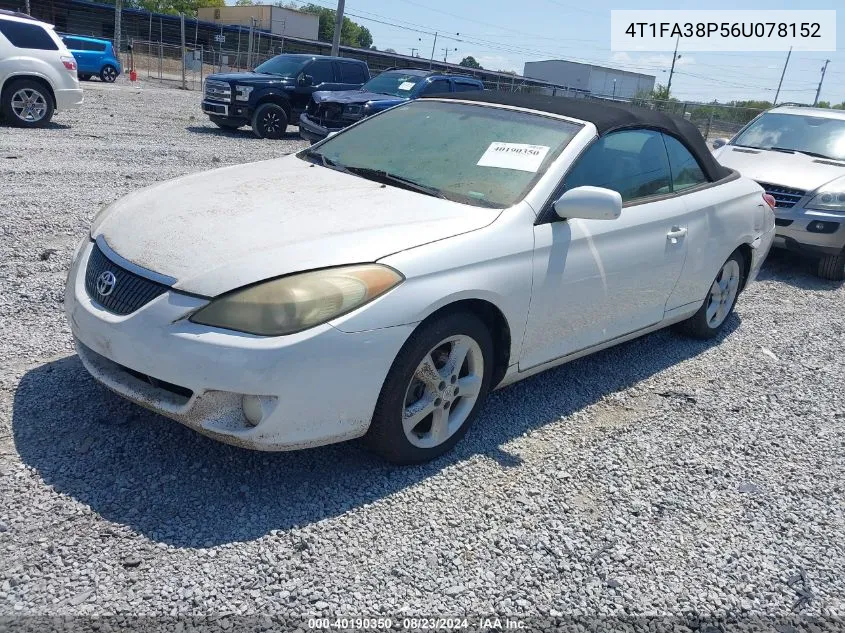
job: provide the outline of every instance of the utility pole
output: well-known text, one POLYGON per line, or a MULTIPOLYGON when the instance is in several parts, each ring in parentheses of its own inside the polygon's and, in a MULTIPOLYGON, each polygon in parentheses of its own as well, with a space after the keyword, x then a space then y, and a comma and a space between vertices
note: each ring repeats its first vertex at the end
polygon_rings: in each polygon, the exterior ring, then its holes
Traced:
POLYGON ((25 11, 28 15, 32 15, 31 14, 30 0, 26 0, 25 5, 25 11))
POLYGON ((787 69, 791 54, 792 48, 790 46, 786 59, 785 63, 776 93, 773 105, 777 105, 777 103, 783 80, 787 69))
POLYGON ((451 49, 447 47, 442 49, 444 53, 444 63, 448 62, 447 61, 448 52, 456 51, 459 49, 455 48, 451 49))
POLYGON ((345 4, 345 0, 338 0, 335 25, 332 45, 331 54, 333 56, 338 56, 339 52, 339 48, 343 23, 343 17, 345 4))
POLYGON ((182 83, 182 89, 187 90, 186 81, 186 56, 185 33, 185 22, 184 13, 180 13, 180 25, 181 45, 182 65, 181 63, 182 83))
POLYGON ((830 61, 829 59, 826 59, 824 65, 821 70, 821 76, 818 87, 813 104, 813 106, 817 106, 818 102, 822 85, 826 71, 826 69, 830 61))
POLYGON ((677 54, 679 39, 679 35, 676 40, 676 44, 673 56, 667 87, 667 98, 671 96, 671 85, 675 66, 676 60, 682 57, 677 54))
POLYGON ((431 55, 430 60, 430 70, 432 67, 433 63, 433 59, 435 51, 436 43, 438 34, 439 33, 435 32, 434 37, 434 41, 432 47, 431 55))
POLYGON ((411 48, 411 56, 413 57, 417 56, 414 54, 420 49, 416 48, 411 48))
MULTIPOLYGON (((121 27, 122 5, 122 0, 115 0, 115 10, 114 45, 115 51, 119 56, 121 39, 121 27)), ((27 1, 27 9, 29 6, 29 1, 27 1)))

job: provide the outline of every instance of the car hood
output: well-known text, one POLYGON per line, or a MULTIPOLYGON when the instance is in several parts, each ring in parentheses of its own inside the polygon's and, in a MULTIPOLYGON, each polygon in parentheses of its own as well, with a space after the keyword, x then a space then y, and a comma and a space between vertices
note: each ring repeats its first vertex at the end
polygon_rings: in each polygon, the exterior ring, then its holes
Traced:
POLYGON ((333 92, 329 91, 318 91, 313 93, 313 98, 316 103, 331 102, 344 104, 357 103, 366 103, 371 101, 399 103, 407 100, 406 98, 383 94, 359 90, 333 92))
POLYGON ((92 228, 92 238, 103 237, 114 252, 140 266, 178 279, 173 288, 210 297, 253 282, 294 272, 331 266, 374 261, 397 252, 481 228, 494 221, 501 211, 470 206, 375 182, 310 163, 292 155, 279 159, 229 167, 187 176, 139 190, 113 203, 92 228))
POLYGON ((845 176, 845 162, 841 164, 796 153, 792 154, 783 152, 751 149, 727 145, 713 152, 718 161, 725 166, 739 171, 742 175, 758 181, 803 190, 812 191, 838 177, 845 176))
POLYGON ((222 73, 212 74, 206 77, 206 80, 222 81, 231 83, 236 82, 240 82, 252 84, 258 83, 277 84, 294 84, 294 78, 284 77, 278 75, 266 74, 251 72, 239 72, 235 73, 222 73))

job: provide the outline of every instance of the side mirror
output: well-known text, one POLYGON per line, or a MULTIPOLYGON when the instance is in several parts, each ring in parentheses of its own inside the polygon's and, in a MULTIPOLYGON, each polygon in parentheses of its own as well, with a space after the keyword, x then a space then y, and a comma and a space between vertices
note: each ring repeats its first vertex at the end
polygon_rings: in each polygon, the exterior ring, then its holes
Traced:
POLYGON ((301 86, 313 86, 313 76, 306 74, 301 74, 298 78, 298 84, 301 86))
POLYGON ((603 220, 610 220, 617 219, 622 213, 622 201, 621 196, 618 192, 604 188, 589 186, 581 186, 565 192, 554 204, 554 208, 558 216, 563 219, 572 218, 603 220))
POLYGON ((717 138, 712 141, 712 147, 713 149, 717 149, 724 146, 725 145, 729 142, 729 139, 723 138, 717 138))

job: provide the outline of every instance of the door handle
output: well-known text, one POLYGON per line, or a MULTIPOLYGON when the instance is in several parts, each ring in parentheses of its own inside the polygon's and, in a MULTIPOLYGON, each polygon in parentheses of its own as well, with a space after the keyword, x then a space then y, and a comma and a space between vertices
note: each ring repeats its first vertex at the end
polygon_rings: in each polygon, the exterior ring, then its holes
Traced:
POLYGON ((667 234, 667 239, 673 243, 677 243, 680 238, 684 237, 687 233, 687 229, 684 227, 673 226, 671 230, 667 234))

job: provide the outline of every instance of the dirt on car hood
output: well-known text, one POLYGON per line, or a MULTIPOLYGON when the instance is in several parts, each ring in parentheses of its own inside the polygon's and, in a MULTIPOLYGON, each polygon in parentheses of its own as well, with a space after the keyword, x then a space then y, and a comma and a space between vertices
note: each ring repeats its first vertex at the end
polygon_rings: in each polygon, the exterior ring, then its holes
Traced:
POLYGON ((134 192, 112 204, 92 228, 92 238, 102 235, 112 249, 135 264, 177 279, 174 288, 210 297, 253 282, 295 272, 331 266, 373 261, 400 251, 484 227, 496 219, 500 211, 461 204, 394 187, 313 164, 293 155, 284 158, 224 168, 186 176, 134 192))

